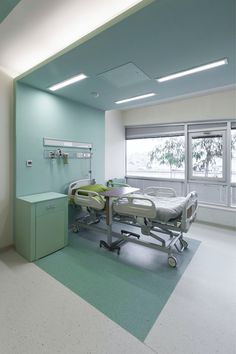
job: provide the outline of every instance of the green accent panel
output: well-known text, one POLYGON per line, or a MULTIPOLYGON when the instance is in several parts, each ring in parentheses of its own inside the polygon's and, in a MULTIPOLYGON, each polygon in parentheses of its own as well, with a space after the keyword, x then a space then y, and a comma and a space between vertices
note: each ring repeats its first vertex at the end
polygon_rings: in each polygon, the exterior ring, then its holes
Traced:
POLYGON ((0 23, 6 18, 13 9, 21 0, 1 0, 0 3, 0 23))
POLYGON ((174 269, 169 267, 167 263, 167 254, 145 247, 129 243, 123 246, 119 256, 104 249, 99 249, 99 242, 100 238, 106 239, 104 235, 86 231, 80 231, 79 236, 71 233, 70 238, 69 246, 51 255, 35 262, 37 265, 63 284, 69 288, 121 326, 139 339, 143 341, 146 337, 195 253, 200 243, 198 240, 189 239, 189 248, 182 254, 178 256, 178 267, 174 269))
MULTIPOLYGON (((65 193, 68 185, 71 181, 82 178, 88 178, 89 167, 89 160, 75 159, 69 159, 69 164, 64 164, 62 159, 52 160, 44 158, 44 150, 50 150, 55 151, 56 147, 43 147, 43 137, 49 137, 53 138, 84 142, 88 142, 93 144, 92 175, 99 183, 104 183, 105 137, 105 112, 85 106, 74 102, 33 88, 23 84, 17 83, 16 86, 16 196, 28 195, 50 191, 65 193), (26 167, 26 160, 33 160, 32 167, 26 167)), ((70 149, 66 148, 62 151, 81 151, 80 149, 70 149)))

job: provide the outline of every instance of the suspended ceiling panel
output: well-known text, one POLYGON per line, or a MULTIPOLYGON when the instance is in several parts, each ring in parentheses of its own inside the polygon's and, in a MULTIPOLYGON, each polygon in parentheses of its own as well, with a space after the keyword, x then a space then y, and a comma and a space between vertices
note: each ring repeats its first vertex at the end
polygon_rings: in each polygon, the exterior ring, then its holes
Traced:
POLYGON ((100 78, 107 80, 107 82, 114 86, 119 88, 132 85, 139 84, 144 81, 150 80, 149 79, 149 77, 141 70, 135 65, 132 63, 128 63, 116 68, 109 70, 97 76, 100 78))

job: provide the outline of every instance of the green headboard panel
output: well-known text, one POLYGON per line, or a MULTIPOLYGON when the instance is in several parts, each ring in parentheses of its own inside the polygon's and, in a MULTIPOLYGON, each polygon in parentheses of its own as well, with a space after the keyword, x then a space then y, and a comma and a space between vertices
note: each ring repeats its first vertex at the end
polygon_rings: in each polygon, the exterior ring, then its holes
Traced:
MULTIPOLYGON (((41 91, 17 82, 16 87, 16 196, 20 196, 49 191, 60 192, 65 192, 65 188, 71 181, 82 178, 88 178, 89 164, 89 160, 75 159, 69 159, 69 164, 64 164, 62 160, 50 160, 44 158, 44 149, 51 149, 43 146, 43 137, 47 137, 75 141, 93 143, 92 176, 99 183, 104 183, 105 137, 105 112, 50 94, 41 91), (26 167, 26 160, 32 160, 32 167, 26 167)), ((63 151, 67 152, 66 147, 63 151)))

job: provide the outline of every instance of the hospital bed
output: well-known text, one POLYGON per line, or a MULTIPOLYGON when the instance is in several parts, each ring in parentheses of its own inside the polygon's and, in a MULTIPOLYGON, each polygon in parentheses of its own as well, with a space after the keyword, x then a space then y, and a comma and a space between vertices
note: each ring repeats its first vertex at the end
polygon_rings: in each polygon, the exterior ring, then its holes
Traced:
POLYGON ((82 213, 82 216, 78 217, 72 228, 74 232, 78 232, 79 226, 82 225, 88 225, 97 224, 100 220, 104 213, 105 203, 105 199, 97 192, 100 191, 106 190, 106 187, 100 186, 102 185, 97 185, 94 179, 82 179, 73 182, 69 185, 68 192, 69 199, 72 204, 80 207, 81 211, 86 212, 86 214, 82 213))
POLYGON ((168 254, 168 262, 171 267, 177 266, 177 258, 172 254, 173 246, 180 253, 184 251, 188 246, 187 241, 183 239, 183 234, 187 233, 192 223, 196 217, 198 200, 196 192, 191 192, 185 197, 177 197, 175 192, 172 188, 149 187, 141 194, 133 194, 129 196, 122 197, 114 201, 113 206, 114 214, 113 219, 124 224, 135 226, 140 228, 142 235, 149 236, 155 239, 156 243, 139 240, 136 233, 124 230, 121 232, 123 240, 141 244, 153 248, 155 248, 168 254), (164 234, 169 236, 168 240, 158 234, 164 234), (134 235, 134 239, 129 237, 134 235))
MULTIPOLYGON (((174 247, 179 254, 184 251, 188 246, 187 241, 183 239, 183 234, 187 233, 196 216, 198 201, 196 192, 191 192, 185 197, 177 197, 175 192, 172 188, 149 187, 142 192, 123 196, 117 198, 113 198, 111 205, 112 211, 112 223, 117 222, 122 224, 136 227, 140 229, 141 235, 153 238, 155 242, 148 242, 140 238, 140 233, 135 233, 129 230, 121 230, 121 234, 113 233, 111 234, 119 239, 113 242, 109 234, 109 229, 107 229, 107 242, 100 240, 100 247, 105 247, 112 251, 117 250, 118 254, 122 245, 129 241, 160 250, 168 254, 168 262, 171 267, 177 266, 177 259, 173 253, 174 247), (164 233, 165 237, 159 235, 164 233)), ((82 188, 87 184, 92 186, 96 181, 81 180, 72 183, 69 188, 69 195, 74 195, 74 203, 84 208, 88 211, 88 215, 84 218, 82 217, 77 223, 76 229, 78 225, 81 226, 94 227, 103 217, 105 218, 106 201, 99 192, 89 191, 82 188)), ((99 230, 104 232, 104 229, 96 228, 99 230)))

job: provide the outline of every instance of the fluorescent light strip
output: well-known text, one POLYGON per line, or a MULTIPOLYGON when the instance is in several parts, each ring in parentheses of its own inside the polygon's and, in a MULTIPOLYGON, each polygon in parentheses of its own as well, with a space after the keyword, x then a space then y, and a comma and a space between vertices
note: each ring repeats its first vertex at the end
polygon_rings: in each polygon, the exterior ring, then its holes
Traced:
POLYGON ((114 102, 117 104, 125 103, 126 102, 138 100, 143 99, 149 97, 155 96, 157 94, 153 93, 149 93, 149 94, 142 95, 133 97, 131 98, 121 100, 114 102))
POLYGON ((66 86, 70 85, 74 83, 82 80, 88 77, 84 74, 82 73, 69 79, 62 82, 56 84, 50 87, 49 86, 49 90, 54 91, 58 90, 66 86))
POLYGON ((155 79, 159 82, 163 82, 174 79, 184 76, 189 75, 206 70, 210 69, 227 64, 228 64, 227 58, 211 63, 207 64, 197 67, 180 72, 176 73, 157 79, 155 79))

